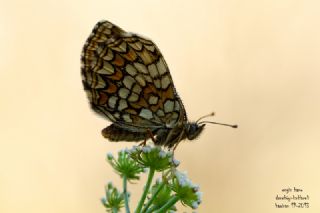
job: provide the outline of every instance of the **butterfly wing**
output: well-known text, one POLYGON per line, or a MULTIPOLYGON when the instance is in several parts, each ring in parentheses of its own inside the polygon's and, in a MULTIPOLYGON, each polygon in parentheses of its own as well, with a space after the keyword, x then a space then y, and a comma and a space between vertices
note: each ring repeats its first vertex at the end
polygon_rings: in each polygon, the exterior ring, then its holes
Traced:
POLYGON ((117 26, 107 21, 101 21, 97 23, 83 48, 81 60, 82 64, 81 69, 83 84, 93 110, 111 121, 120 128, 136 132, 145 132, 147 128, 153 130, 170 126, 174 126, 178 122, 186 121, 187 119, 185 110, 181 100, 176 92, 168 67, 161 53, 154 43, 150 40, 134 34, 126 32, 117 26))

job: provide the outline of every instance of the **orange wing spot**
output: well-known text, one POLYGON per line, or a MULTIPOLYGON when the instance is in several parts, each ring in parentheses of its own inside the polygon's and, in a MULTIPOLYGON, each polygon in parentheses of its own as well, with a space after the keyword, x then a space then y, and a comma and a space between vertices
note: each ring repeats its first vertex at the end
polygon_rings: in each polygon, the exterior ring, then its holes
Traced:
POLYGON ((122 55, 123 57, 130 61, 135 61, 137 57, 137 55, 133 49, 129 46, 128 47, 129 50, 128 53, 122 55))
POLYGON ((108 98, 107 94, 106 94, 102 92, 100 92, 99 95, 100 96, 99 101, 99 105, 105 105, 107 103, 108 99, 108 98))
POLYGON ((109 79, 116 80, 118 81, 119 80, 123 77, 123 74, 117 67, 116 70, 115 74, 111 75, 113 76, 108 76, 109 79))
POLYGON ((86 60, 94 58, 95 56, 93 51, 88 51, 86 52, 85 52, 84 56, 86 60))
POLYGON ((146 48, 142 48, 144 49, 140 52, 138 52, 139 57, 142 59, 145 65, 148 65, 154 62, 155 60, 155 58, 149 51, 148 52, 146 48))
POLYGON ((153 84, 148 84, 143 90, 144 99, 147 100, 148 100, 151 94, 154 93, 152 94, 157 94, 159 95, 157 90, 153 84))
POLYGON ((84 48, 86 48, 86 50, 88 50, 95 51, 97 49, 98 45, 96 42, 92 42, 84 48))
POLYGON ((143 107, 148 108, 149 105, 148 104, 145 100, 146 99, 140 98, 138 102, 136 103, 143 107))
POLYGON ((108 93, 115 93, 117 90, 117 86, 111 82, 107 82, 110 84, 108 84, 109 86, 107 90, 104 90, 108 93))
POLYGON ((108 39, 106 35, 101 33, 96 34, 93 38, 92 36, 92 39, 93 41, 100 42, 104 42, 108 39))
POLYGON ((130 103, 131 106, 136 109, 139 109, 145 107, 143 108, 148 108, 148 105, 146 101, 142 98, 140 98, 138 102, 130 103))
POLYGON ((167 90, 163 91, 161 97, 160 95, 161 99, 159 101, 158 105, 163 106, 167 99, 172 99, 176 98, 174 96, 174 91, 172 85, 170 85, 167 90))
POLYGON ((161 105, 159 100, 157 105, 152 105, 150 108, 152 112, 156 112, 160 107, 161 105))
POLYGON ((124 112, 128 112, 126 113, 136 115, 139 114, 133 109, 128 108, 124 110, 126 111, 124 112))
POLYGON ((117 55, 116 53, 115 58, 112 62, 113 64, 119 67, 122 67, 124 64, 125 63, 123 58, 118 54, 117 55))

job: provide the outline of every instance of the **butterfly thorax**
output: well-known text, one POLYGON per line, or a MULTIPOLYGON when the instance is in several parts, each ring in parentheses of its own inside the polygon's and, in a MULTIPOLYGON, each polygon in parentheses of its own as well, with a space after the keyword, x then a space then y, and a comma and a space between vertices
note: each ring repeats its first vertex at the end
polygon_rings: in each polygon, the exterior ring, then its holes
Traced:
POLYGON ((160 129, 155 133, 156 135, 156 144, 166 146, 170 148, 177 144, 184 139, 193 140, 197 138, 203 130, 205 125, 198 125, 197 123, 191 122, 186 122, 182 123, 179 123, 173 127, 160 129))

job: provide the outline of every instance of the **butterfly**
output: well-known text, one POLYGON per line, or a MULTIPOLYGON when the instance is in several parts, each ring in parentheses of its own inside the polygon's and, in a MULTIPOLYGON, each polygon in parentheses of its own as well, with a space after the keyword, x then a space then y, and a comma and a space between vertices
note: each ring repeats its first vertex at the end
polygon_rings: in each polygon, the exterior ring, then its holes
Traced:
MULTIPOLYGON (((149 39, 134 33, 127 32, 108 21, 100 21, 95 26, 92 32, 84 45, 81 56, 81 73, 84 89, 87 95, 92 109, 113 123, 102 130, 102 135, 110 141, 125 141, 132 142, 145 141, 151 138, 156 145, 164 146, 169 148, 176 147, 183 139, 194 140, 199 136, 205 127, 205 123, 212 123, 221 124, 215 122, 201 121, 205 116, 202 117, 195 122, 190 122, 187 117, 186 111, 182 102, 176 90, 167 65, 158 47, 149 39)), ((225 125, 236 128, 236 125, 222 124, 225 125)))

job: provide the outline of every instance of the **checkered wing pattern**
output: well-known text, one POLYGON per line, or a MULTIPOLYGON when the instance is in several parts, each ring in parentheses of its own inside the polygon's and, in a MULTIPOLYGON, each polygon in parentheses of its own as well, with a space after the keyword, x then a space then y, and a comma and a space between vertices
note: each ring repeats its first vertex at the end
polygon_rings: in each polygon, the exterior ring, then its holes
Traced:
POLYGON ((131 141, 130 137, 135 137, 133 133, 144 132, 148 129, 154 132, 159 129, 185 122, 187 121, 186 113, 182 103, 176 91, 167 65, 161 53, 155 44, 150 40, 136 34, 126 32, 117 26, 107 21, 102 21, 97 23, 83 48, 81 60, 82 62, 82 76, 83 84, 93 110, 111 121, 116 126, 110 126, 109 131, 128 135, 120 139, 131 141))

